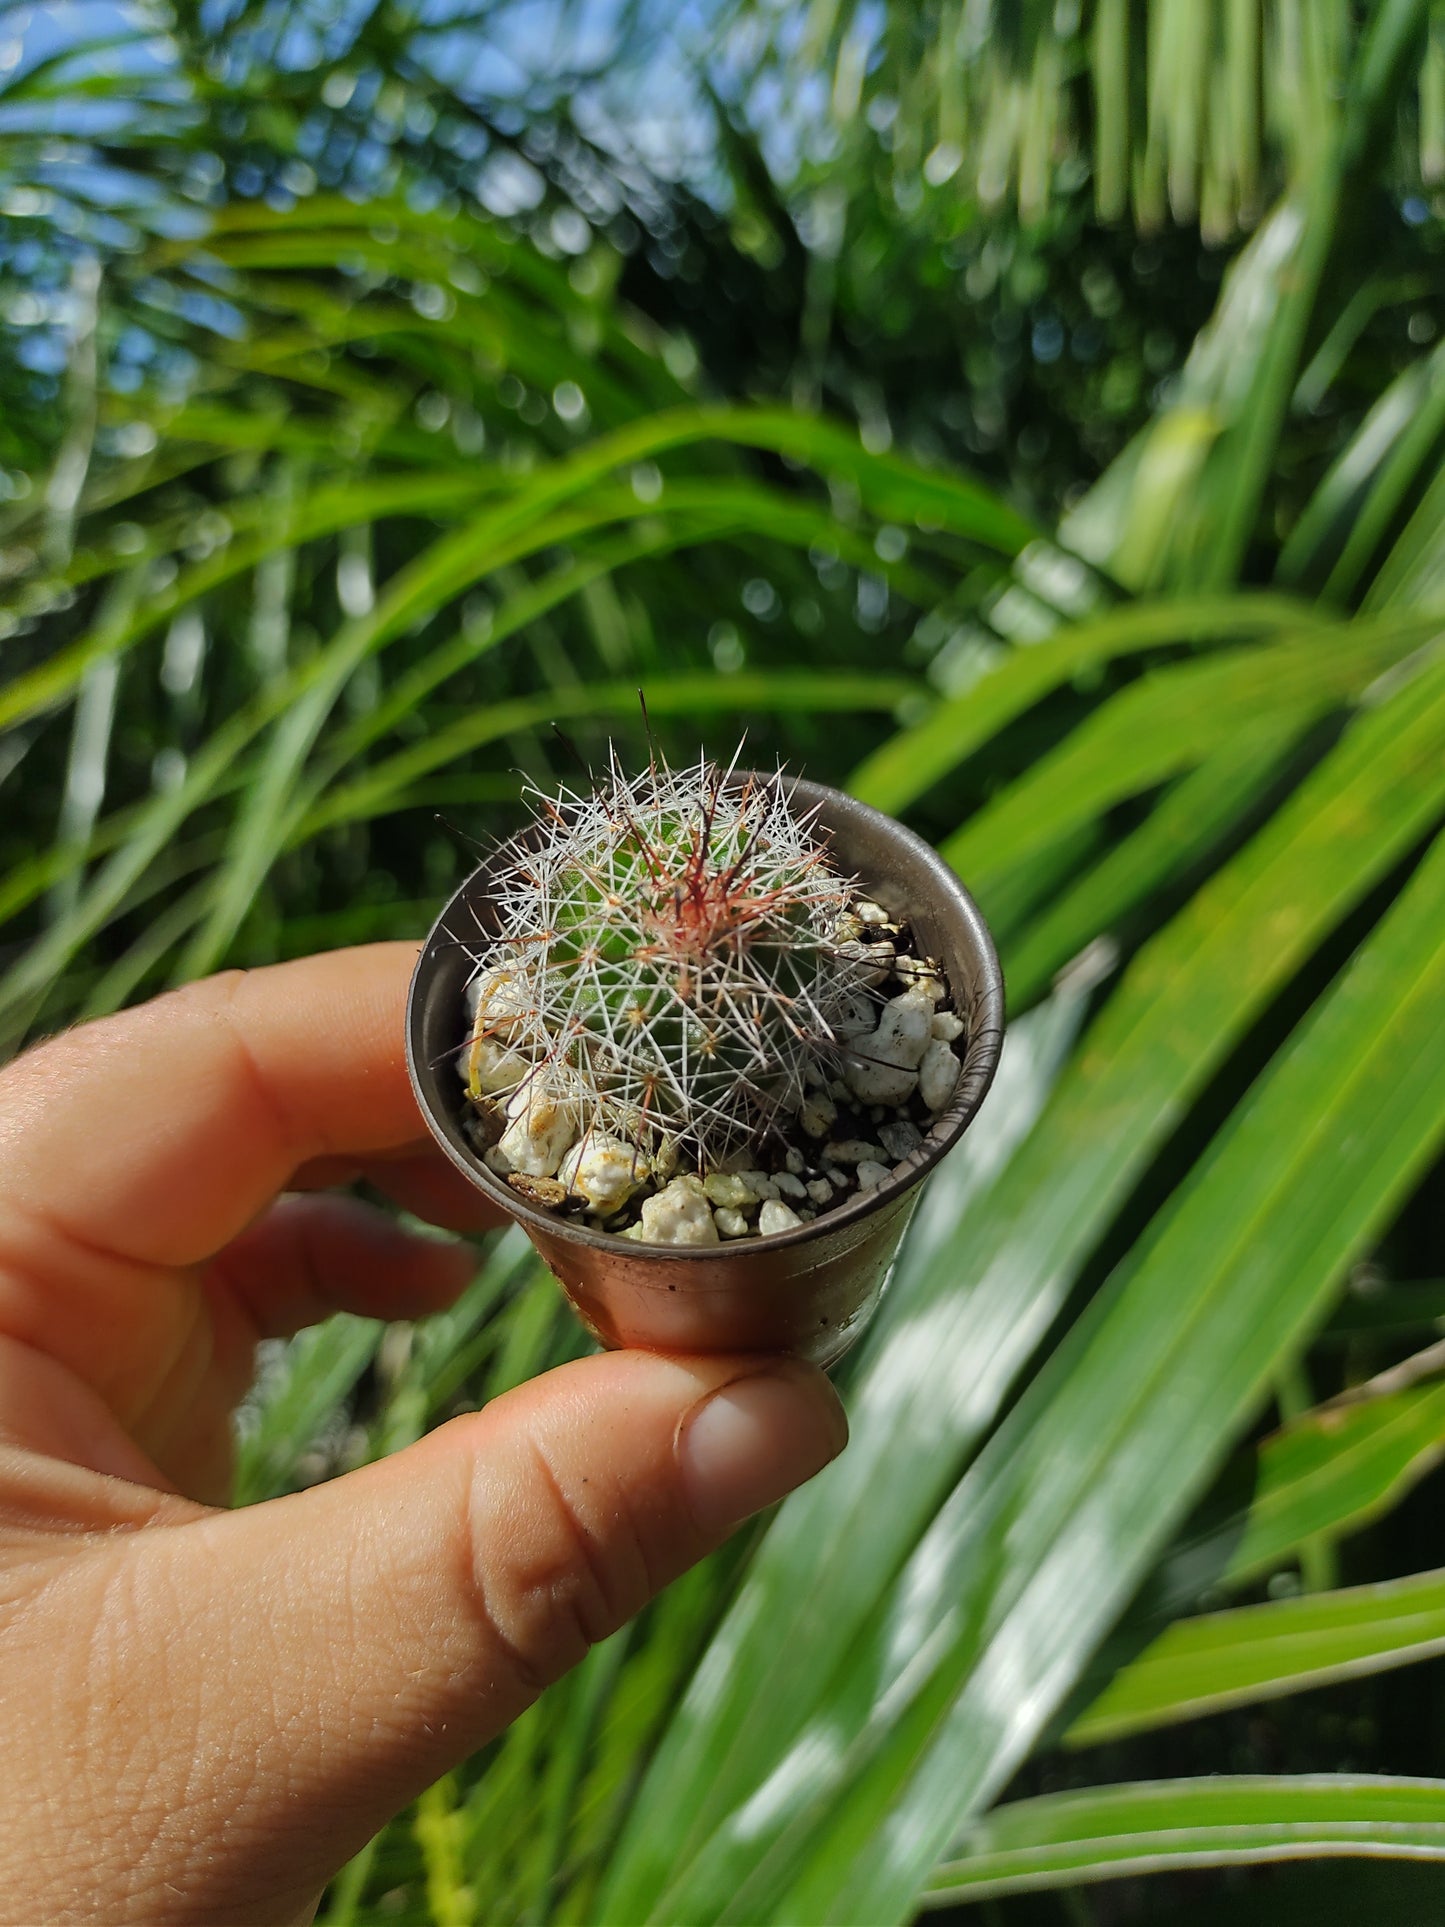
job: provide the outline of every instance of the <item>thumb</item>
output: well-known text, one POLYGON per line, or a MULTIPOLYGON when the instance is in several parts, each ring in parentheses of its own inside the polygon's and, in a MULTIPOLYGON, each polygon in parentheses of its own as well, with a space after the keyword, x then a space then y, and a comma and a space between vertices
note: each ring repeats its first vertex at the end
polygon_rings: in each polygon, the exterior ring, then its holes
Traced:
POLYGON ((613 1353, 561 1368, 445 1426, 405 1452, 306 1493, 144 1537, 160 1596, 183 1604, 180 1624, 166 1630, 163 1666, 174 1717, 176 1681, 199 1680, 184 1743, 188 1832, 204 1850, 191 1860, 246 1919, 263 1918, 286 1895, 301 1903, 411 1797, 506 1726, 549 1684, 740 1523, 817 1472, 846 1442, 846 1422, 835 1393, 819 1371, 793 1361, 613 1353))

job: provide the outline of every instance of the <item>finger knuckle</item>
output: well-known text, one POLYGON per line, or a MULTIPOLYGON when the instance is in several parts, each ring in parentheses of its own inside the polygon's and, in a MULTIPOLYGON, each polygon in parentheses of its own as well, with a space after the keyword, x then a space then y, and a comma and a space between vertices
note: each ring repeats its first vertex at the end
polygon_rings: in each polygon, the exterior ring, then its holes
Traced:
POLYGON ((639 1610, 651 1593, 649 1562, 625 1495, 613 1493, 601 1508, 578 1503, 541 1445, 529 1440, 524 1470, 526 1497, 521 1507, 507 1506, 506 1549, 499 1563, 486 1522, 489 1504, 474 1522, 471 1561, 481 1610, 519 1685, 532 1698, 639 1610))

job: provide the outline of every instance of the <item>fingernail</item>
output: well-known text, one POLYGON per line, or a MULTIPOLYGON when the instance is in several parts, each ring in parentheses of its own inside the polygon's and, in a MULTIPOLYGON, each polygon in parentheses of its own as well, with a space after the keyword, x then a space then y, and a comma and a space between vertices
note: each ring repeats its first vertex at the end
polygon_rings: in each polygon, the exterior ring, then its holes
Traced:
POLYGON ((728 1384, 700 1406, 686 1423, 680 1442, 680 1456, 689 1502, 702 1530, 717 1537, 781 1498, 811 1477, 841 1451, 847 1439, 846 1420, 836 1394, 822 1374, 767 1371, 728 1384))

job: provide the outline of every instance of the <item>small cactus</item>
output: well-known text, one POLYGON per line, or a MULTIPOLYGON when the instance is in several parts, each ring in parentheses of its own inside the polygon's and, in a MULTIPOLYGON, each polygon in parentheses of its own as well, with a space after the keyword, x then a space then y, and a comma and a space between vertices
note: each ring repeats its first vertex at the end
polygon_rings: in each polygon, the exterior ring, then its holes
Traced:
POLYGON ((491 866, 496 933, 475 951, 473 1030, 464 1067, 474 1101, 503 1103, 513 1133, 559 1117, 585 1136, 604 1137, 664 1166, 681 1151, 705 1171, 765 1136, 779 1116, 799 1110, 808 1072, 838 1063, 840 1036, 870 1025, 869 975, 850 915, 851 883, 833 870, 809 815, 794 816, 781 777, 742 776, 703 759, 681 772, 658 762, 630 781, 613 765, 598 792, 539 799, 532 829, 503 848, 491 866))

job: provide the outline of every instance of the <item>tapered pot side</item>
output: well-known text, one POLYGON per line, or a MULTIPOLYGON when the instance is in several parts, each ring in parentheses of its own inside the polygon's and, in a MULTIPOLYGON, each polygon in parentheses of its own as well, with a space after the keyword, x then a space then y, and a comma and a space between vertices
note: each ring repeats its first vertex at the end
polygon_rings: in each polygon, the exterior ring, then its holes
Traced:
POLYGON ((911 925, 917 950, 942 962, 958 1011, 966 1022, 966 1054, 954 1094, 923 1143, 876 1188, 792 1231, 702 1248, 651 1246, 590 1229, 528 1204, 477 1159, 462 1128, 468 1102, 456 1063, 469 1027, 465 993, 478 943, 497 930, 484 863, 447 903, 423 946, 411 983, 407 1016, 407 1063, 423 1116, 441 1147, 468 1180, 523 1226, 585 1325, 605 1347, 680 1352, 790 1352, 827 1367, 858 1338, 879 1299, 925 1175, 956 1143, 977 1112, 994 1076, 1002 1040, 1004 983, 983 916, 957 878, 924 841, 888 817, 831 788, 785 776, 783 781, 799 816, 816 808, 815 829, 840 873, 857 879, 863 893, 911 925))

